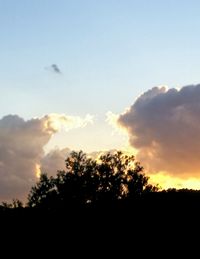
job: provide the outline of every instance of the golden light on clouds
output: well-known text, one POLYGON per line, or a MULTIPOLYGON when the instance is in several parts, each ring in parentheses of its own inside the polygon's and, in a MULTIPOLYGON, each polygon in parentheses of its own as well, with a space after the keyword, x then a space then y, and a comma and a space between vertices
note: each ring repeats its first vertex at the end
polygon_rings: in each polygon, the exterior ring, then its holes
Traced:
POLYGON ((141 162, 148 174, 153 173, 159 173, 157 176, 152 176, 159 178, 159 182, 165 187, 200 188, 199 180, 200 176, 199 167, 200 169, 200 162, 199 158, 200 154, 200 122, 199 118, 200 110, 200 84, 198 85, 188 85, 178 90, 175 88, 167 89, 166 86, 162 87, 154 87, 148 90, 138 97, 128 109, 118 117, 117 124, 127 130, 130 145, 137 150, 136 159, 141 162), (159 172, 166 172, 161 174, 159 172))
MULTIPOLYGON (((174 188, 179 189, 183 188, 194 189, 200 189, 200 176, 198 179, 199 158, 197 157, 199 152, 194 153, 190 151, 193 149, 198 151, 198 146, 196 149, 196 141, 193 137, 194 135, 191 120, 189 120, 189 125, 180 128, 180 124, 185 122, 188 115, 185 110, 189 110, 187 103, 191 102, 194 107, 194 101, 186 100, 181 107, 185 105, 183 117, 183 121, 178 120, 176 115, 177 109, 180 111, 180 107, 176 108, 176 104, 172 103, 175 107, 175 112, 171 112, 168 116, 168 107, 162 107, 163 102, 158 102, 156 98, 165 98, 170 104, 171 100, 171 95, 181 98, 184 93, 173 88, 167 95, 168 90, 165 86, 161 88, 155 88, 147 92, 143 95, 139 97, 136 103, 122 114, 118 115, 107 111, 106 118, 107 123, 113 127, 113 134, 118 134, 122 137, 125 138, 124 145, 121 149, 125 154, 131 155, 135 155, 137 161, 141 162, 141 165, 144 166, 145 174, 150 176, 150 182, 153 184, 157 184, 163 189, 174 188), (187 154, 188 160, 183 159, 183 153, 187 154), (187 149, 183 149, 183 142, 189 148, 187 149), (189 166, 189 168, 185 173, 184 169, 189 166), (152 113, 152 107, 156 106, 154 111, 152 113), (178 129, 181 134, 177 135, 177 129, 178 129), (160 168, 161 167, 167 168, 165 171, 160 168), (175 114, 175 119, 170 114, 175 114), (123 123, 121 123, 121 119, 124 119, 123 123), (183 135, 185 139, 180 138, 183 135), (189 133, 186 136, 183 134, 189 133), (173 168, 170 167, 171 164, 173 168)), ((192 88, 196 92, 199 87, 186 87, 185 90, 191 94, 191 99, 193 100, 192 88)), ((191 118, 193 118, 200 113, 194 109, 189 113, 191 118)), ((194 129, 199 129, 199 126, 195 124, 194 129)))
POLYGON ((60 114, 52 113, 53 114, 49 114, 44 117, 43 116, 44 126, 45 130, 50 132, 51 133, 55 133, 62 130, 67 131, 77 128, 82 128, 86 126, 88 124, 92 124, 93 122, 93 116, 89 114, 88 114, 83 118, 82 118, 78 116, 68 116, 64 114, 60 114))
POLYGON ((35 167, 35 174, 38 179, 40 178, 41 174, 41 169, 39 164, 36 164, 35 167))

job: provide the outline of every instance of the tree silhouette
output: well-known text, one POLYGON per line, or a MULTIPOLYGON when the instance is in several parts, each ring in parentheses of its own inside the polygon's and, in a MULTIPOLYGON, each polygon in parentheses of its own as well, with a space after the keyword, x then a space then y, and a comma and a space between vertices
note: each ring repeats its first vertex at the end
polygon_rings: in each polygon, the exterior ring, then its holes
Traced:
POLYGON ((29 207, 48 208, 51 202, 52 203, 53 201, 53 197, 54 199, 57 195, 56 194, 56 188, 53 177, 48 177, 47 174, 41 174, 40 179, 40 181, 36 183, 36 185, 32 187, 30 192, 28 196, 28 205, 29 207))
POLYGON ((98 188, 98 177, 96 169, 97 169, 97 162, 89 158, 81 151, 79 152, 72 152, 70 156, 65 160, 66 166, 66 171, 58 171, 57 177, 56 177, 55 181, 60 202, 64 205, 67 203, 73 205, 75 204, 80 206, 94 201, 95 199, 95 193, 98 188))
POLYGON ((102 156, 97 160, 90 158, 88 158, 86 154, 81 151, 79 152, 72 152, 69 157, 65 161, 66 169, 57 173, 56 177, 49 177, 45 174, 42 174, 40 180, 31 190, 28 197, 28 207, 47 208, 49 209, 54 208, 64 208, 68 206, 76 206, 78 207, 91 205, 112 203, 121 200, 128 199, 130 200, 140 196, 144 193, 156 191, 157 187, 148 184, 149 177, 144 176, 143 169, 138 162, 135 162, 135 157, 126 155, 121 152, 117 152, 114 154, 108 153, 102 156))

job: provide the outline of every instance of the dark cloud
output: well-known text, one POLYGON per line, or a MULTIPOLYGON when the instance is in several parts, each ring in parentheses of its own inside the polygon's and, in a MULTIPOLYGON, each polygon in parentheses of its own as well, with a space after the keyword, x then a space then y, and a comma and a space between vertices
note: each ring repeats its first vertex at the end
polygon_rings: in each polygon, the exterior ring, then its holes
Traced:
POLYGON ((165 171, 173 175, 181 176, 188 176, 195 177, 200 176, 200 91, 200 85, 192 85, 181 88, 181 90, 173 89, 168 90, 164 87, 160 88, 156 87, 146 92, 138 98, 129 110, 119 116, 118 123, 127 129, 129 136, 130 144, 138 150, 137 159, 141 161, 144 166, 151 172, 165 171))
POLYGON ((51 65, 44 68, 44 69, 57 74, 62 74, 62 72, 58 66, 57 64, 53 64, 51 65))
POLYGON ((55 73, 61 74, 61 70, 59 68, 56 64, 52 64, 51 67, 55 73))

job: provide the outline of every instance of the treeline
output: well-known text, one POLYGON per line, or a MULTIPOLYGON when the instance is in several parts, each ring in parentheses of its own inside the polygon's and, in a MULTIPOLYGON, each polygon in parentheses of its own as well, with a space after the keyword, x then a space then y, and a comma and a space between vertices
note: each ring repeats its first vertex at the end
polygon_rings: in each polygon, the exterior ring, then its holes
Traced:
POLYGON ((49 176, 46 174, 41 174, 40 180, 32 187, 28 196, 28 203, 24 206, 21 201, 16 199, 11 203, 2 203, 0 210, 2 212, 13 210, 18 211, 50 211, 54 212, 59 211, 69 211, 75 209, 101 209, 105 208, 109 210, 118 209, 138 210, 140 208, 150 208, 155 210, 157 208, 166 209, 170 206, 176 209, 182 207, 187 208, 193 205, 200 208, 200 191, 184 189, 179 190, 171 189, 161 191, 158 186, 155 186, 149 183, 149 178, 143 172, 143 167, 135 160, 134 156, 129 156, 119 152, 112 154, 109 153, 101 156, 98 160, 86 157, 88 156, 81 151, 79 152, 72 152, 70 156, 65 160, 66 169, 62 171, 58 171, 55 177, 49 176))

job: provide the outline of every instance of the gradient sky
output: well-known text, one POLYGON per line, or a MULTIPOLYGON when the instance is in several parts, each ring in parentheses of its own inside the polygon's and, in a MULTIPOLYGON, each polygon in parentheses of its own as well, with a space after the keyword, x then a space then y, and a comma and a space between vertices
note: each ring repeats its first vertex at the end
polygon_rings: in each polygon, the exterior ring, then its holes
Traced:
POLYGON ((88 151, 116 148, 125 145, 127 140, 125 136, 115 133, 105 120, 107 111, 119 114, 129 107, 140 94, 155 86, 166 85, 170 87, 180 87, 185 85, 196 84, 200 82, 199 70, 200 66, 200 37, 199 33, 200 23, 200 1, 196 0, 105 0, 36 0, 32 1, 22 0, 0 0, 0 62, 0 118, 8 114, 17 114, 25 119, 42 116, 51 113, 62 113, 82 117, 88 114, 94 115, 94 123, 82 129, 76 129, 68 133, 62 132, 55 135, 50 142, 47 149, 57 146, 88 151), (60 75, 52 70, 51 64, 56 64, 61 71, 60 75))
POLYGON ((1 37, 0 46, 1 51, 0 78, 1 95, 0 100, 0 116, 7 114, 18 114, 25 118, 29 118, 53 112, 77 115, 83 115, 87 113, 97 115, 97 120, 93 128, 101 133, 109 129, 104 122, 105 113, 109 110, 119 113, 132 103, 136 97, 149 88, 159 85, 167 85, 171 87, 175 87, 199 82, 200 52, 200 37, 198 32, 200 25, 199 11, 200 7, 200 1, 190 1, 130 0, 103 0, 99 1, 89 0, 70 0, 36 0, 32 1, 20 0, 0 0, 0 33, 1 37), (55 74, 48 67, 55 63, 61 70, 63 74, 55 74))
POLYGON ((199 15, 200 1, 163 1, 105 0, 97 1, 39 0, 30 1, 24 0, 0 0, 0 31, 1 39, 0 43, 1 55, 0 69, 1 103, 0 115, 2 116, 8 113, 16 113, 28 118, 51 112, 65 112, 79 115, 92 112, 100 116, 109 110, 120 112, 132 102, 132 100, 148 88, 163 84, 171 87, 199 82, 200 52, 200 38, 199 34, 200 20, 199 15), (46 68, 55 62, 62 71, 62 75, 53 74, 46 68))

